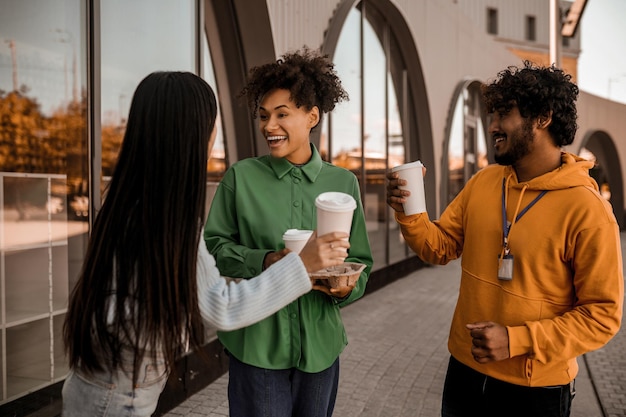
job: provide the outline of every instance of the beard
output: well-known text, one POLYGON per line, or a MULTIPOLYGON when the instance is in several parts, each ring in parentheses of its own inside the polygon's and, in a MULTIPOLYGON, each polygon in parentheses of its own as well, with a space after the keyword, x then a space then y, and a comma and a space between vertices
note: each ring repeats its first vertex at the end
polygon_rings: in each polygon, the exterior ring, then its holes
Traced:
POLYGON ((509 135, 507 135, 507 139, 508 149, 503 153, 494 155, 494 158, 497 163, 501 165, 513 165, 531 152, 531 144, 533 143, 535 136, 532 127, 532 119, 525 119, 523 122, 522 127, 513 132, 509 135))

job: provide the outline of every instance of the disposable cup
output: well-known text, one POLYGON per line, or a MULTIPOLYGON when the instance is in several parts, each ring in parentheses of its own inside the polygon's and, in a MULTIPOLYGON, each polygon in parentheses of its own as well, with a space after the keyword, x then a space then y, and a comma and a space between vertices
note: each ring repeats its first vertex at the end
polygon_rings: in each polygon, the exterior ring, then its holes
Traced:
POLYGON ((357 206, 355 199, 349 194, 338 192, 326 192, 321 194, 316 198, 315 203, 317 210, 317 236, 322 236, 331 232, 343 232, 350 233, 352 221, 353 213, 357 206))
POLYGON ((410 196, 408 196, 407 200, 403 205, 405 215, 409 215, 426 212, 426 207, 423 176, 423 164, 419 160, 392 168, 392 172, 397 172, 400 178, 407 181, 407 185, 398 187, 401 189, 410 191, 410 196))
POLYGON ((286 248, 287 248, 294 252, 299 254, 308 241, 313 232, 312 230, 288 229, 283 235, 283 240, 286 248))

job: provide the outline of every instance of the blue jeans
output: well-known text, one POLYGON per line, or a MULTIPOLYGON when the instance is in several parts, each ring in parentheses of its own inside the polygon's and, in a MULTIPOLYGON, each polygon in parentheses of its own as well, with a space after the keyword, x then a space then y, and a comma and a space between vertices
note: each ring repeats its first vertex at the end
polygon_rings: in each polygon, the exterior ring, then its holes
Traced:
POLYGON ((128 375, 119 369, 112 372, 98 372, 93 375, 87 375, 79 369, 71 370, 64 383, 62 391, 62 417, 150 417, 156 409, 159 397, 167 381, 168 376, 163 361, 155 364, 150 360, 145 360, 141 366, 136 385, 132 385, 132 375, 128 375))
POLYGON ((230 360, 229 369, 229 381, 228 392, 230 417, 331 417, 333 412, 337 393, 339 376, 339 358, 335 361, 331 367, 318 373, 305 373, 294 368, 283 370, 272 370, 255 367, 244 363, 229 355, 230 360))
POLYGON ((471 417, 475 416, 488 417, 504 416, 511 417, 569 417, 571 404, 574 394, 573 385, 567 384, 561 386, 547 387, 530 387, 511 384, 489 377, 470 368, 451 357, 448 368, 444 388, 442 402, 442 417, 471 417))

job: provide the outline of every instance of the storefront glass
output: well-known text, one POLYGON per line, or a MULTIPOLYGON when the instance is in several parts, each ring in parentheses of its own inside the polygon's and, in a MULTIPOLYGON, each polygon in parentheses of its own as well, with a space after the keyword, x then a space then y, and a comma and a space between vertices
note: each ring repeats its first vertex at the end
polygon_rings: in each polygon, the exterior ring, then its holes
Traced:
POLYGON ((85 192, 88 177, 87 148, 85 41, 86 43, 84 2, 78 0, 12 0, 0 2, 0 363, 0 405, 63 379, 68 371, 61 335, 71 284, 80 267, 88 225, 85 216, 75 214, 76 196, 85 192))
POLYGON ((101 2, 101 61, 102 163, 102 173, 105 184, 112 173, 125 130, 126 121, 132 97, 136 87, 143 78, 154 71, 186 71, 195 72, 196 64, 195 59, 196 43, 195 0, 186 0, 173 2, 168 0, 138 0, 129 2, 125 0, 109 0, 101 2))
POLYGON ((400 101, 396 92, 406 92, 406 80, 401 77, 393 78, 391 70, 393 57, 389 45, 391 35, 389 25, 376 12, 370 15, 372 20, 364 19, 360 8, 355 7, 349 13, 342 28, 333 59, 339 76, 350 98, 349 102, 338 105, 323 130, 321 142, 322 154, 330 153, 332 163, 352 171, 360 181, 368 232, 374 257, 374 269, 379 269, 408 256, 404 241, 386 203, 385 174, 389 168, 404 163, 406 150, 400 112, 400 101))

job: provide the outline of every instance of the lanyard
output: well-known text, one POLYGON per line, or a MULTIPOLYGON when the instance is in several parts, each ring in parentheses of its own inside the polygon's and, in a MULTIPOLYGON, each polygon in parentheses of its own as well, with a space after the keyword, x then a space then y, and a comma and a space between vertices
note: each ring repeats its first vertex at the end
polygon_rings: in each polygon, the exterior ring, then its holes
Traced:
MULTIPOLYGON (((505 194, 506 188, 505 189, 506 179, 503 179, 502 188, 502 207, 503 229, 503 246, 507 254, 508 252, 508 238, 510 229, 512 225, 507 225, 506 204, 505 194)), ((516 217, 514 223, 520 220, 521 217, 540 199, 546 194, 548 190, 543 190, 540 194, 527 205, 516 217)))

